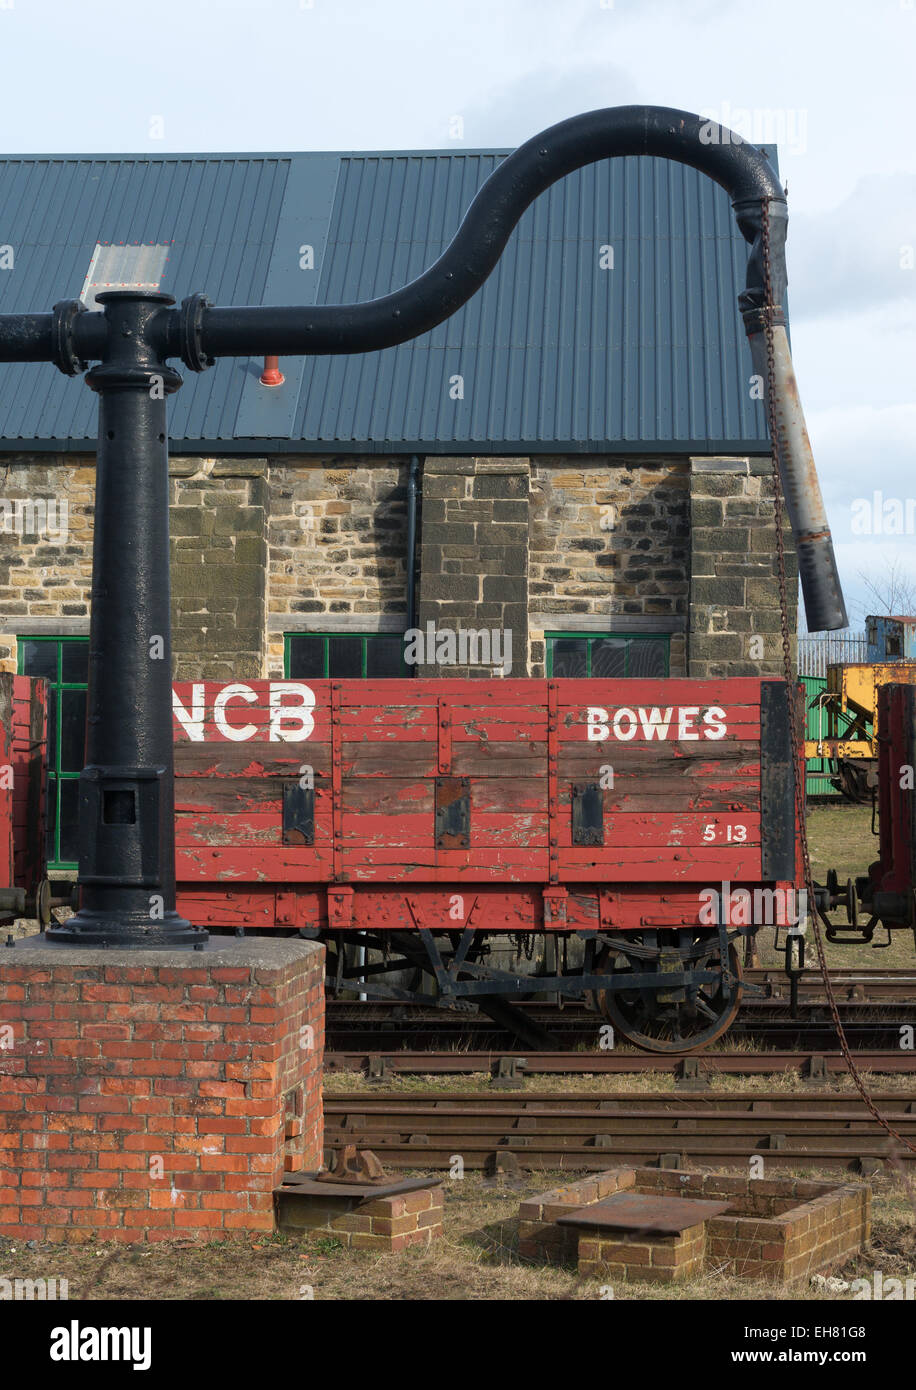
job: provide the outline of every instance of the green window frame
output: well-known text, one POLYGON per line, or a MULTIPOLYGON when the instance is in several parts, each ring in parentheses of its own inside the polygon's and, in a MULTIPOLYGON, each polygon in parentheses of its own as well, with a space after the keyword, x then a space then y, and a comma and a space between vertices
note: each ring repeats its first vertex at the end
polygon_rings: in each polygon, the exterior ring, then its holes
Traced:
POLYGON ((284 674, 287 679, 318 679, 332 677, 366 679, 407 678, 414 672, 404 661, 404 642, 402 633, 369 633, 330 631, 284 633, 284 674), (381 644, 385 649, 390 662, 394 643, 398 644, 396 671, 373 669, 381 658, 381 644), (303 647, 297 654, 296 644, 309 642, 308 660, 304 668, 295 660, 298 654, 306 655, 303 647))
POLYGON ((650 643, 661 649, 663 670, 652 672, 651 678, 667 678, 670 670, 670 634, 563 631, 545 632, 547 677, 590 679, 603 676, 602 671, 594 672, 593 667, 596 644, 611 641, 620 644, 619 650, 623 658, 623 670, 614 672, 613 678, 647 678, 642 670, 643 660, 648 654, 642 644, 650 643), (573 642, 584 644, 585 672, 573 677, 565 677, 563 672, 555 672, 555 657, 560 655, 556 643, 573 642))
POLYGON ((49 871, 77 869, 78 782, 85 756, 84 745, 77 732, 79 724, 71 717, 85 707, 87 681, 73 679, 73 667, 81 665, 77 648, 84 648, 88 664, 88 636, 23 635, 17 638, 17 666, 20 674, 46 677, 49 687, 49 718, 47 780, 47 854, 49 871))

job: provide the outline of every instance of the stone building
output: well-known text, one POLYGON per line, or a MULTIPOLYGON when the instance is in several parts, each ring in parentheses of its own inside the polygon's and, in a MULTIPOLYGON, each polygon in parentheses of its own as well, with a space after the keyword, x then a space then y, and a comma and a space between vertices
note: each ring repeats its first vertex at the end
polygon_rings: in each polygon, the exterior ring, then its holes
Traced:
MULTIPOLYGON (((355 358, 281 359, 282 385, 262 385, 263 361, 225 361, 186 382, 170 402, 173 635, 175 677, 470 675, 721 676, 782 671, 769 445, 736 303, 748 255, 723 191, 686 166, 629 158, 592 166, 551 189, 527 211, 490 281, 454 318, 412 343, 355 358), (453 665, 429 647, 445 630, 456 634, 453 665)), ((477 189, 505 151, 362 154, 32 158, 0 160, 0 312, 25 312, 79 295, 89 309, 103 284, 155 283, 178 298, 203 289, 214 303, 340 303, 377 297, 415 277, 442 252, 477 189)), ((0 372, 0 668, 48 675, 55 718, 52 861, 73 863, 77 777, 82 760, 91 559, 95 396, 48 365, 27 364, 0 372)))

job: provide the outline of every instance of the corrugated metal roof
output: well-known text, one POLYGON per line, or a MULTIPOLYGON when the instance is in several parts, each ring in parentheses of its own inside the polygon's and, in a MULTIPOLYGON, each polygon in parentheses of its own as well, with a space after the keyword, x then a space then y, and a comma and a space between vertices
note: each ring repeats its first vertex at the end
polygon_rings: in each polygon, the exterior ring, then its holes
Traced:
MULTIPOLYGON (((169 403, 173 449, 326 451, 586 451, 767 452, 764 412, 748 393, 751 361, 736 304, 748 256, 724 191, 690 168, 663 160, 624 158, 590 166, 554 186, 525 213, 492 277, 452 319, 410 343, 368 355, 280 361, 287 383, 273 390, 259 386, 260 362, 223 360, 202 376, 186 373, 184 387, 169 403), (601 247, 613 247, 613 270, 600 267, 601 247)), ((201 289, 217 304, 349 302, 383 295, 415 277, 443 251, 476 191, 507 151, 398 153, 78 157, 25 156, 0 160, 0 244, 14 247, 14 269, 0 272, 0 313, 28 312, 80 294, 96 243, 169 244, 161 287, 178 298, 201 289)), ((23 364, 0 368, 0 448, 83 448, 96 437, 96 399, 47 365, 23 364)))

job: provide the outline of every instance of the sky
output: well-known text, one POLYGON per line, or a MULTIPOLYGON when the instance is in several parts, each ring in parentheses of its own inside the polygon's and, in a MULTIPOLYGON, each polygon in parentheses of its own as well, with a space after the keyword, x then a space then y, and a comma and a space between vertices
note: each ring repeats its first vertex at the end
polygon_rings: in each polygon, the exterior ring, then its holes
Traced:
POLYGON ((893 570, 916 590, 916 149, 913 142, 916 0, 443 0, 70 0, 0 0, 0 145, 7 154, 513 147, 557 120, 598 107, 642 102, 677 107, 713 117, 756 143, 776 142, 790 209, 788 257, 793 355, 853 626, 875 610, 864 577, 886 592, 893 570))

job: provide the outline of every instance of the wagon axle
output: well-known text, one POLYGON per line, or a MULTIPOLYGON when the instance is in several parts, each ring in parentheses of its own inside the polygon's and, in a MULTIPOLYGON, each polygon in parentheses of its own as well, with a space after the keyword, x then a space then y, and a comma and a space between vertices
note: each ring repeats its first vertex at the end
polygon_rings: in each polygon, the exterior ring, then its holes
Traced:
POLYGON ((484 963, 492 949, 485 936, 469 946, 454 933, 440 939, 428 933, 421 940, 426 953, 418 949, 417 938, 399 934, 390 943, 380 934, 365 933, 362 944, 382 958, 370 963, 346 963, 347 937, 338 933, 333 941, 334 963, 329 972, 329 986, 337 996, 343 989, 356 987, 363 998, 428 1005, 450 1005, 473 1000, 485 1008, 494 996, 500 1000, 500 1021, 516 1026, 527 1043, 532 1023, 506 1002, 543 994, 588 1002, 598 1015, 613 1025, 616 1037, 653 1052, 678 1053, 703 1047, 720 1037, 735 1019, 743 996, 742 969, 734 943, 739 932, 684 931, 606 934, 586 931, 562 934, 564 946, 571 941, 582 945, 582 964, 557 974, 524 974, 484 963), (406 967, 425 979, 427 985, 386 982, 382 975, 402 976, 406 967))

